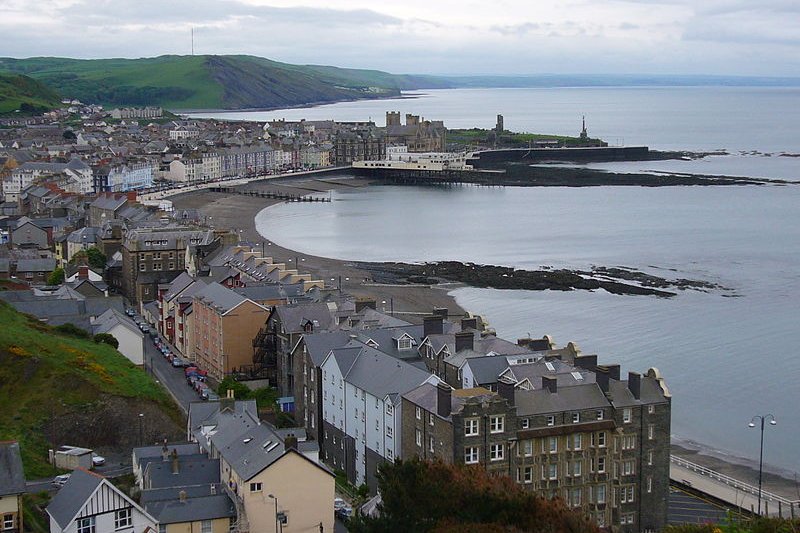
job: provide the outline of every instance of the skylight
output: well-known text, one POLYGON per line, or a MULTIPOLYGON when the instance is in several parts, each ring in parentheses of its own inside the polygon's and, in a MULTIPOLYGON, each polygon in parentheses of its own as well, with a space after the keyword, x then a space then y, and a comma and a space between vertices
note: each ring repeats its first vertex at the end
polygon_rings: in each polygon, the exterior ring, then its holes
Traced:
POLYGON ((584 378, 582 374, 579 372, 575 371, 570 373, 572 374, 572 375, 576 381, 582 381, 584 378))
POLYGON ((548 361, 544 363, 546 367, 549 371, 554 372, 555 370, 553 363, 548 361))

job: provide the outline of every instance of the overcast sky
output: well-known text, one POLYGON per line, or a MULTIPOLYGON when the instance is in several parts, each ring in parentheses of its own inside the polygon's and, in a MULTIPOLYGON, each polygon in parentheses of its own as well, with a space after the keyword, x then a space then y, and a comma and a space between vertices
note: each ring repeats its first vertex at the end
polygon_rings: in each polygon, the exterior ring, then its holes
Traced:
POLYGON ((131 57, 191 53, 190 28, 195 27, 195 54, 251 54, 292 63, 309 63, 384 70, 398 73, 485 74, 588 73, 638 73, 800 76, 800 0, 325 0, 91 0, 0 0, 0 56, 131 57))

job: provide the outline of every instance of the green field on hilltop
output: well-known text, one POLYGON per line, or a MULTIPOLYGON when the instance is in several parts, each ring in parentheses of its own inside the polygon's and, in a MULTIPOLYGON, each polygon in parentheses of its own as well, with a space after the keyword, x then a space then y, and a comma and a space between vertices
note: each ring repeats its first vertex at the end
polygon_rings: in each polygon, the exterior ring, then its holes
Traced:
POLYGON ((0 116, 27 115, 48 111, 58 107, 61 99, 57 93, 42 83, 30 77, 24 75, 4 73, 0 72, 0 116))
POLYGON ((152 58, 130 59, 100 59, 84 60, 48 57, 23 59, 0 58, 0 70, 27 75, 48 84, 65 97, 78 99, 85 103, 99 103, 108 107, 156 105, 169 109, 218 109, 277 108, 363 98, 372 98, 398 95, 400 90, 424 87, 442 87, 448 84, 429 76, 393 75, 385 72, 310 65, 292 65, 254 56, 232 55, 175 56, 171 55, 152 58))
POLYGON ((164 390, 149 376, 110 346, 64 334, 34 318, 19 313, 5 302, 0 302, 0 397, 0 440, 16 440, 20 442, 26 474, 29 479, 52 475, 53 469, 47 462, 47 449, 64 444, 108 449, 119 448, 123 453, 139 440, 138 416, 142 412, 148 424, 148 433, 170 435, 179 430, 180 414, 164 390))

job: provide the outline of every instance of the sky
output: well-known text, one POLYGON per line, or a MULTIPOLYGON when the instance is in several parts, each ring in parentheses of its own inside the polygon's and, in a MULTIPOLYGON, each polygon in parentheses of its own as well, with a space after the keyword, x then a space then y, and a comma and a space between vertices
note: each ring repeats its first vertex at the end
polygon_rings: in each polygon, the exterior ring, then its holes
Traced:
POLYGON ((285 62, 379 69, 395 73, 453 74, 689 74, 783 76, 800 76, 800 0, 307 0, 302 2, 283 0, 0 0, 0 57, 54 56, 84 58, 119 57, 148 57, 169 54, 191 54, 193 27, 195 54, 251 54, 285 62))

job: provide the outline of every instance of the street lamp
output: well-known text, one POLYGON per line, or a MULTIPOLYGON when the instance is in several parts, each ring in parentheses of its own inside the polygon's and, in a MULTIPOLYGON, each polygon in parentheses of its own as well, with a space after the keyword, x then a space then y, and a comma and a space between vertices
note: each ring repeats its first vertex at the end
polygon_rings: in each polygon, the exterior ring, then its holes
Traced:
POLYGON ((282 526, 280 523, 278 513, 278 499, 272 493, 267 496, 275 501, 275 532, 278 533, 279 531, 279 526, 282 533, 282 526))
POLYGON ((760 444, 759 467, 758 492, 758 515, 761 516, 762 486, 763 462, 763 448, 765 423, 768 419, 770 425, 775 426, 777 422, 773 414, 767 414, 765 415, 757 415, 753 417, 748 425, 749 428, 755 428, 756 426, 755 420, 760 420, 760 444))
POLYGON ((143 413, 139 413, 138 417, 139 423, 139 445, 143 447, 143 421, 144 415, 143 413))

